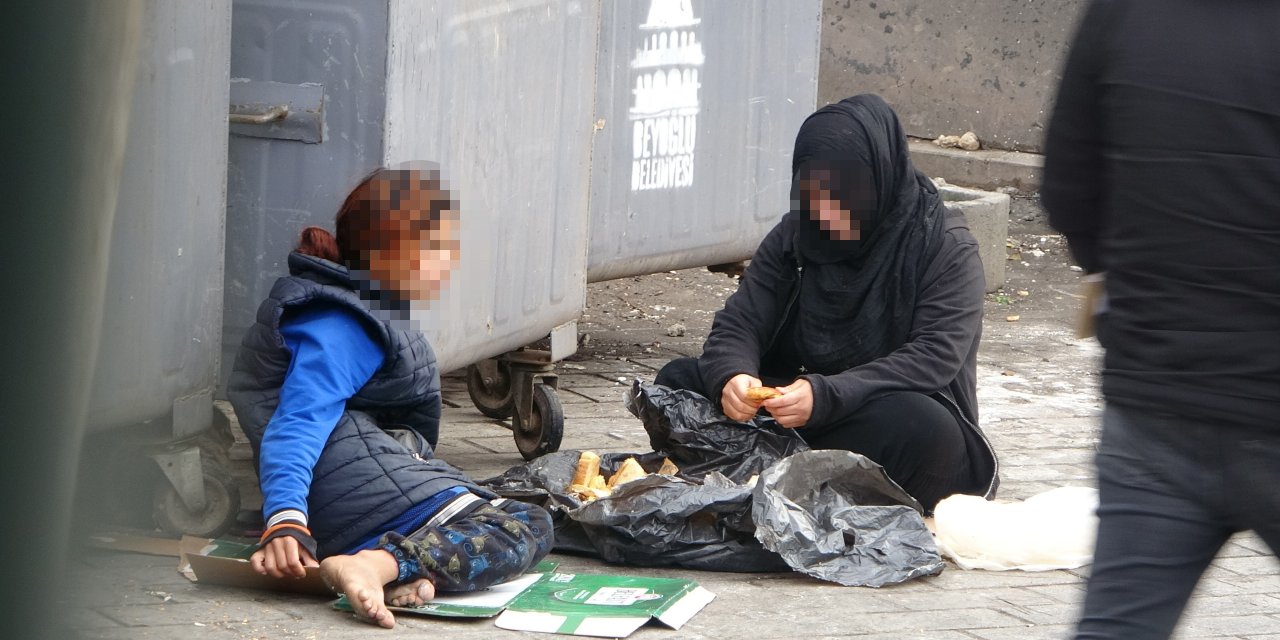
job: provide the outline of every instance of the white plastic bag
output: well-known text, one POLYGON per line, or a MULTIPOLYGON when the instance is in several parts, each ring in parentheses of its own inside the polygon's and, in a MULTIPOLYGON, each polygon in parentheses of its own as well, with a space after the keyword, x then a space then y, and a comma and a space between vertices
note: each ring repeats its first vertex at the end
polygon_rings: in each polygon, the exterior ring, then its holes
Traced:
POLYGON ((934 530, 939 551, 963 569, 1011 570, 1038 571, 1075 568, 1091 563, 1097 524, 1097 490, 1086 487, 1061 487, 1037 495, 1022 502, 988 501, 978 496, 954 495, 941 501, 934 511, 934 530))

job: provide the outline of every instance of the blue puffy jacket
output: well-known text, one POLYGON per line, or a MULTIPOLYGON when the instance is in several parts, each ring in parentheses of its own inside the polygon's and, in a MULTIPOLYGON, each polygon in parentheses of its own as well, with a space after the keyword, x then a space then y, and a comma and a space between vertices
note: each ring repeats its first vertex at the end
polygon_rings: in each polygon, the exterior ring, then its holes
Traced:
POLYGON ((441 491, 461 485, 479 497, 492 498, 497 496, 471 482, 463 473, 430 455, 437 441, 441 410, 440 381, 434 353, 422 333, 397 328, 372 313, 353 289, 347 269, 329 261, 295 252, 288 257, 289 274, 276 282, 244 338, 228 382, 227 395, 257 456, 266 427, 279 404, 281 389, 292 355, 279 331, 281 318, 287 313, 314 303, 339 304, 368 319, 388 357, 369 382, 347 402, 346 410, 326 443, 315 468, 308 498, 309 527, 322 557, 337 553, 376 533, 377 529, 441 491), (385 430, 403 426, 398 440, 385 430))

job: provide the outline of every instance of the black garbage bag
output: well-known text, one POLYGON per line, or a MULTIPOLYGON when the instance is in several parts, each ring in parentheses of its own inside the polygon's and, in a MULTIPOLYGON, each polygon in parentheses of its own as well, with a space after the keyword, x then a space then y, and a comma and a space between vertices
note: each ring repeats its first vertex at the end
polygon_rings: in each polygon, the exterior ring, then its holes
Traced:
MULTIPOLYGON (((552 517, 555 530, 555 549, 559 551, 599 555, 580 526, 569 516, 569 512, 581 506, 582 502, 575 496, 566 492, 575 472, 580 451, 564 450, 541 456, 522 465, 510 468, 500 476, 480 481, 480 483, 503 497, 539 505, 548 511, 552 517)), ((602 459, 602 469, 605 468, 605 456, 612 458, 614 454, 606 454, 602 459)))
POLYGON ((859 454, 846 451, 827 450, 799 452, 766 470, 755 486, 752 511, 757 537, 764 547, 781 555, 793 569, 821 579, 845 585, 879 587, 941 572, 945 568, 933 539, 925 525, 921 505, 887 476, 881 466, 859 454))
POLYGON ((751 572, 786 571, 790 569, 777 554, 765 550, 755 538, 751 511, 752 489, 746 482, 789 454, 808 448, 798 436, 764 417, 745 424, 728 419, 705 398, 696 393, 636 382, 627 397, 627 408, 643 422, 655 451, 641 454, 611 453, 601 455, 601 473, 612 475, 627 457, 634 457, 648 473, 655 473, 667 457, 681 469, 677 476, 653 476, 624 484, 608 497, 585 503, 566 491, 575 471, 580 451, 564 451, 548 454, 481 483, 503 496, 539 504, 550 511, 556 526, 556 550, 597 555, 607 561, 642 566, 675 566, 703 570, 751 572))
POLYGON ((678 478, 651 476, 630 482, 618 488, 613 496, 586 503, 570 515, 581 527, 602 558, 610 562, 643 566, 674 566, 704 570, 750 572, 788 571, 790 567, 776 554, 765 550, 755 538, 751 512, 752 488, 737 483, 714 471, 700 483, 678 478))
MULTIPOLYGON (((776 554, 765 550, 755 538, 751 511, 752 489, 714 472, 701 479, 654 475, 621 485, 608 497, 586 502, 567 492, 581 452, 568 450, 548 454, 480 483, 507 498, 539 504, 551 512, 556 531, 555 547, 557 551, 590 554, 611 562, 642 566, 674 566, 704 570, 753 572, 786 571, 791 568, 776 554)), ((645 454, 601 454, 601 472, 611 475, 628 457, 634 457, 649 473, 655 473, 666 456, 659 451, 645 454)))
POLYGON ((715 471, 736 482, 745 482, 771 465, 796 452, 810 449, 801 437, 792 430, 783 428, 770 418, 759 416, 746 423, 735 421, 727 417, 706 398, 694 392, 641 383, 637 381, 627 397, 626 406, 631 413, 642 420, 654 451, 665 452, 680 469, 683 477, 700 477, 715 471))
POLYGON ((504 496, 542 505, 550 511, 556 524, 556 550, 596 555, 608 561, 639 566, 674 566, 703 570, 753 572, 797 570, 844 584, 880 585, 939 572, 942 564, 929 539, 931 554, 893 547, 898 542, 923 547, 924 542, 892 529, 918 525, 927 538, 915 501, 886 476, 880 466, 849 452, 811 452, 798 434, 762 417, 745 424, 727 419, 710 401, 696 393, 636 382, 627 398, 627 408, 642 420, 655 451, 641 454, 610 453, 601 455, 601 473, 613 474, 627 457, 634 457, 648 473, 655 473, 667 456, 681 469, 676 476, 655 475, 623 484, 610 496, 585 503, 567 492, 580 452, 563 451, 546 455, 480 483, 504 496), (832 456, 861 459, 860 463, 789 464, 799 456, 816 455, 820 461, 832 456))

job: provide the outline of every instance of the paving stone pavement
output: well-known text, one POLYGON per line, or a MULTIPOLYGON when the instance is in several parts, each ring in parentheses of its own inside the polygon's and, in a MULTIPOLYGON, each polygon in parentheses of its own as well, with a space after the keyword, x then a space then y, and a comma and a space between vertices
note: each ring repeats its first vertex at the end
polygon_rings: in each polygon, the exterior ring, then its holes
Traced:
MULTIPOLYGON (((1037 573, 964 571, 951 565, 939 576, 881 589, 840 587, 796 574, 739 574, 608 566, 598 560, 557 554, 552 556, 565 570, 693 578, 718 596, 679 632, 652 626, 637 631, 635 638, 725 639, 842 638, 878 639, 991 640, 1069 637, 1088 569, 1037 573)), ((75 637, 111 639, 160 638, 326 638, 430 637, 468 639, 549 636, 502 631, 488 621, 458 622, 401 616, 395 631, 375 629, 328 608, 324 599, 192 584, 175 572, 173 558, 89 550, 74 560, 66 623, 75 629, 75 637)), ((1068 319, 1024 313, 1020 322, 1009 322, 1002 311, 989 310, 980 362, 979 394, 984 428, 1002 457, 1002 498, 1021 499, 1061 485, 1090 485, 1100 403, 1097 388, 1098 346, 1072 337, 1068 319)), ((599 345, 560 366, 561 397, 566 417, 565 449, 647 451, 644 429, 622 406, 623 381, 637 377, 651 379, 657 367, 675 355, 696 353, 710 316, 702 313, 703 321, 682 338, 627 342, 642 333, 585 322, 599 345)), ((1280 639, 1280 565, 1257 536, 1240 535, 1231 540, 1202 581, 1176 638, 1280 639)), ((446 407, 439 455, 476 477, 487 477, 521 462, 507 429, 472 409, 461 378, 445 378, 446 407)))

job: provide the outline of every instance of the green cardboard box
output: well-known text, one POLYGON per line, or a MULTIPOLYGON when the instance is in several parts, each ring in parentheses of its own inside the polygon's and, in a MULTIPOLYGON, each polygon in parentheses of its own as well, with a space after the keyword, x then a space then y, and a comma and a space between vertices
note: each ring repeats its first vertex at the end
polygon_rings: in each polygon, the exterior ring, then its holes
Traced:
MULTIPOLYGON (((558 565, 549 561, 543 561, 530 572, 514 580, 476 592, 460 594, 441 594, 429 602, 417 607, 387 607, 394 612, 441 617, 468 618, 489 618, 499 615, 519 596, 548 573, 553 572, 558 565)), ((345 596, 340 596, 333 604, 333 608, 344 611, 353 611, 352 607, 345 596)))
POLYGON ((504 629, 616 638, 626 637, 651 620, 655 620, 673 629, 678 629, 715 598, 714 594, 690 580, 586 574, 550 573, 546 575, 518 597, 495 621, 496 626, 504 629))
MULTIPOLYGON (((591 574, 577 574, 554 572, 555 564, 544 562, 531 573, 512 581, 475 593, 442 596, 420 607, 391 607, 397 613, 443 617, 485 618, 497 616, 495 626, 512 630, 614 638, 625 637, 652 620, 677 630, 716 597, 711 592, 688 580, 591 574)), ((345 598, 340 598, 333 604, 338 610, 352 610, 345 598)))

